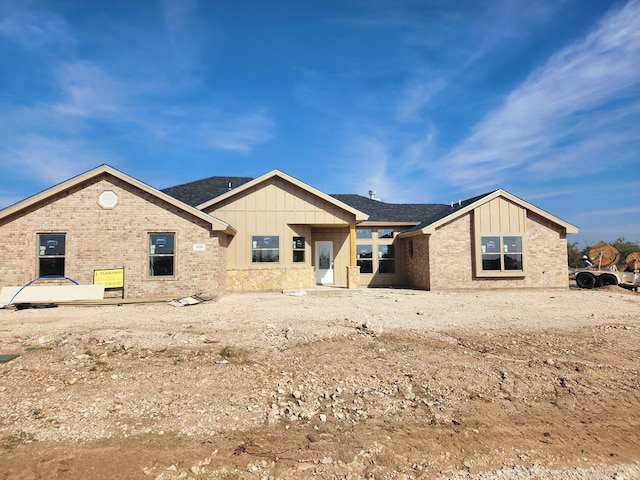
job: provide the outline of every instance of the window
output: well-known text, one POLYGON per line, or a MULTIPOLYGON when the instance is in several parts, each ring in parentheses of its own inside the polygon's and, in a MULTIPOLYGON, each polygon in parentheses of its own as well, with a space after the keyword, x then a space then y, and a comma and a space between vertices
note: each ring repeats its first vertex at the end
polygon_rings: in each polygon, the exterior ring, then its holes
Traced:
POLYGON ((357 264, 360 268, 360 273, 373 273, 373 249, 371 244, 358 244, 356 247, 357 264))
POLYGON ((394 229, 392 228, 379 228, 378 231, 378 238, 383 239, 390 239, 394 238, 394 229))
POLYGON ((481 236, 481 267, 483 271, 493 272, 512 271, 523 271, 523 259, 522 236, 481 236))
POLYGON ((293 263, 304 263, 305 259, 305 237, 293 237, 293 263))
POLYGON ((149 276, 174 276, 175 241, 175 233, 153 233, 149 235, 149 276))
POLYGON ((39 268, 38 273, 39 277, 54 276, 65 276, 65 254, 66 234, 39 234, 38 239, 39 253, 38 251, 39 263, 39 268))
POLYGON ((274 262, 275 263, 279 262, 279 236, 252 236, 252 262, 255 263, 274 262))
MULTIPOLYGON (((365 244, 356 244, 356 258, 357 264, 360 268, 360 273, 368 274, 373 273, 373 246, 370 242, 365 244)), ((373 239, 373 230, 370 228, 356 228, 356 240, 364 239, 373 239)))
POLYGON ((356 231, 356 238, 359 239, 371 239, 372 237, 372 229, 368 228, 357 228, 356 231))
POLYGON ((380 274, 391 274, 395 273, 394 246, 392 245, 378 245, 378 257, 379 265, 378 269, 380 274))
POLYGON ((377 228, 356 228, 356 260, 362 274, 371 274, 375 273, 384 274, 395 274, 395 253, 393 244, 395 233, 394 228, 387 228, 379 227, 377 228))

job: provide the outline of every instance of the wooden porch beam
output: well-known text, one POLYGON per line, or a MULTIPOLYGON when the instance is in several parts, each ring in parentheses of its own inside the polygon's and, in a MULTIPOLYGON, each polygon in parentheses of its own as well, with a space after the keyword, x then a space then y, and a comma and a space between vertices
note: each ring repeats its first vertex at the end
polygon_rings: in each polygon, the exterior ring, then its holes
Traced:
POLYGON ((356 228, 355 224, 350 224, 349 228, 350 250, 350 266, 356 266, 356 228))

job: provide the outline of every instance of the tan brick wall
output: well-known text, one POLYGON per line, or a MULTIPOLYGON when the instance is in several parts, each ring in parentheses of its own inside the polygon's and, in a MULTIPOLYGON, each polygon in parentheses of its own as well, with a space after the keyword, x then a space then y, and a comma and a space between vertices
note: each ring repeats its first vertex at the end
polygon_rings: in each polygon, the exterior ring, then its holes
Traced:
POLYGON ((527 273, 530 286, 541 287, 568 287, 568 264, 566 235, 558 226, 541 217, 529 212, 527 216, 527 250, 528 256, 527 273))
POLYGON ((227 290, 232 291, 284 290, 310 289, 315 287, 315 273, 313 268, 271 268, 269 269, 259 269, 229 270, 227 273, 227 290))
POLYGON ((420 235, 406 239, 405 243, 406 255, 406 272, 407 284, 413 287, 428 290, 430 289, 430 274, 429 251, 429 235, 420 235), (411 256, 411 242, 413 245, 413 256, 411 256))
POLYGON ((125 268, 125 297, 179 297, 197 293, 216 295, 225 289, 226 235, 213 232, 207 223, 112 176, 105 174, 0 221, 0 238, 4 247, 0 250, 0 284, 5 285, 21 285, 38 276, 37 255, 37 233, 66 233, 66 249, 65 274, 82 284, 92 284, 94 269, 125 268), (173 277, 149 277, 148 272, 148 236, 149 232, 176 232, 175 273, 173 277), (103 209, 96 201, 104 190, 113 190, 118 196, 118 205, 112 210, 103 209), (194 251, 193 247, 195 243, 205 245, 205 251, 194 251))
POLYGON ((467 288, 480 286, 473 282, 472 272, 473 262, 471 251, 472 239, 470 215, 464 215, 443 226, 432 235, 429 241, 430 255, 429 259, 430 265, 430 290, 440 290, 460 288, 467 288))
POLYGON ((407 268, 408 282, 412 287, 436 290, 471 288, 568 288, 566 239, 560 227, 528 211, 526 221, 526 236, 524 248, 525 276, 517 278, 485 278, 475 276, 472 249, 474 241, 471 214, 463 216, 443 226, 432 235, 413 237, 414 245, 414 258, 408 260, 407 268))

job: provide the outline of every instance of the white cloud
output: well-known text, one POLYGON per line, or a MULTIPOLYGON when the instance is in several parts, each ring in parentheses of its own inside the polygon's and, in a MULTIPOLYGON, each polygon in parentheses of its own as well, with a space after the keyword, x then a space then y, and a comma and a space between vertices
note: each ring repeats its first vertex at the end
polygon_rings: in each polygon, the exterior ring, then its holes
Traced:
POLYGON ((48 185, 55 184, 60 182, 98 165, 105 163, 116 163, 116 158, 111 154, 102 150, 89 142, 77 139, 55 139, 37 135, 26 135, 21 137, 13 139, 11 145, 5 142, 0 144, 0 164, 6 175, 10 175, 17 178, 36 180, 48 185))
POLYGON ((69 33, 66 22, 60 17, 52 13, 44 11, 11 10, 7 9, 3 12, 0 8, 0 35, 5 37, 26 49, 38 49, 53 46, 51 45, 66 46, 76 43, 69 33))
POLYGON ((418 81, 412 84, 405 89, 397 106, 397 113, 400 120, 405 121, 412 121, 417 119, 418 115, 431 99, 447 86, 448 82, 445 78, 441 77, 428 80, 418 81))
POLYGON ((331 168, 335 171, 332 173, 334 188, 340 189, 331 193, 355 193, 367 196, 370 189, 376 190, 376 198, 384 202, 397 203, 427 202, 431 193, 427 191, 428 180, 418 180, 416 165, 421 164, 420 160, 431 151, 436 132, 430 128, 421 140, 404 143, 395 133, 373 128, 364 128, 358 133, 351 135, 341 147, 341 151, 332 161, 331 168), (403 145, 396 149, 395 145, 403 145))
POLYGON ((640 214, 640 206, 629 206, 627 207, 611 209, 597 209, 588 211, 578 215, 579 216, 587 217, 598 216, 603 216, 607 218, 617 216, 622 216, 627 217, 631 215, 640 214))
MULTIPOLYGON (((195 0, 162 0, 161 4, 168 38, 173 54, 174 59, 184 68, 190 69, 197 65, 200 52, 198 38, 209 32, 200 30, 198 23, 198 18, 196 14, 198 7, 198 2, 195 0)), ((208 25, 209 29, 212 25, 208 25)))
POLYGON ((274 122, 264 111, 260 111, 252 113, 235 115, 201 125, 198 129, 197 136, 206 147, 243 153, 250 152, 256 145, 265 143, 273 137, 274 122))
POLYGON ((197 9, 197 0, 162 0, 162 6, 167 28, 171 34, 181 27, 183 21, 191 16, 197 9))
POLYGON ((441 160, 447 165, 447 174, 451 183, 473 189, 494 185, 510 174, 525 174, 542 169, 547 178, 567 175, 567 168, 559 165, 559 161, 572 161, 571 167, 581 167, 590 171, 607 166, 602 157, 610 159, 615 153, 610 149, 617 145, 623 151, 638 142, 635 132, 629 130, 619 119, 628 119, 638 109, 638 97, 634 90, 639 84, 638 66, 640 62, 640 1, 633 0, 621 9, 606 17, 593 32, 584 39, 563 49, 536 71, 519 87, 508 95, 500 107, 488 113, 474 129, 473 133, 441 160), (559 149, 554 162, 545 166, 544 162, 555 149, 559 149), (593 125, 599 125, 602 130, 594 130, 593 125))
POLYGON ((125 106, 126 87, 108 73, 92 62, 84 61, 62 64, 58 69, 57 74, 59 85, 62 90, 65 101, 54 105, 53 110, 64 115, 87 117, 100 117, 111 116, 121 112, 125 106))

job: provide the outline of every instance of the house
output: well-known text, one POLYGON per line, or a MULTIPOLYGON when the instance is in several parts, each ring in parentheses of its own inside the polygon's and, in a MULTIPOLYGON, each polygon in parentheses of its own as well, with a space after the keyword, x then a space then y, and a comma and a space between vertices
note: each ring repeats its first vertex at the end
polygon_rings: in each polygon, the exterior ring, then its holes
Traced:
POLYGON ((363 212, 280 171, 274 170, 258 178, 250 180, 242 179, 235 184, 232 179, 216 177, 165 189, 164 192, 234 226, 237 232, 229 242, 227 256, 227 290, 296 289, 310 288, 318 284, 356 286, 357 267, 353 245, 357 225, 369 217, 363 212), (208 196, 208 201, 195 204, 208 196))
POLYGON ((211 296, 225 289, 227 241, 235 234, 235 229, 223 221, 188 205, 113 168, 104 165, 73 178, 0 211, 0 236, 3 246, 0 256, 0 286, 20 286, 35 278, 47 276, 64 276, 83 284, 92 284, 95 270, 124 269, 124 296, 129 297, 177 297, 198 292, 211 296))
POLYGON ((358 195, 328 195, 276 169, 257 178, 239 177, 212 177, 158 190, 105 164, 0 211, 0 237, 5 245, 0 254, 0 273, 3 285, 25 283, 31 279, 51 274, 69 276, 82 283, 92 283, 96 269, 125 268, 125 295, 129 297, 175 297, 198 292, 213 295, 224 291, 306 289, 320 284, 353 288, 367 286, 405 286, 430 290, 502 287, 567 287, 566 235, 578 232, 576 227, 500 189, 454 204, 393 204, 358 195))
POLYGON ((459 288, 518 287, 567 287, 566 235, 578 231, 576 227, 500 189, 454 204, 392 204, 357 195, 327 195, 275 169, 257 179, 215 177, 164 189, 169 194, 234 226, 238 232, 230 242, 227 260, 227 288, 231 290, 250 290, 276 288, 309 288, 319 283, 349 287, 362 286, 404 286, 432 290, 459 288))

